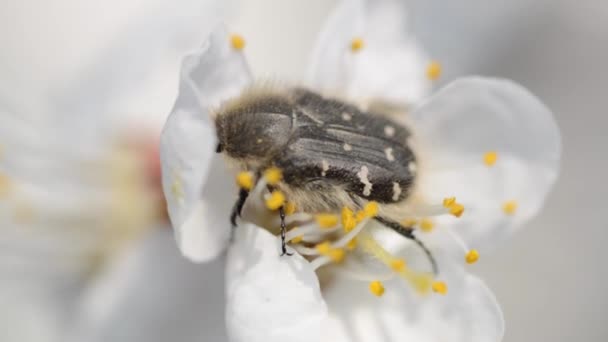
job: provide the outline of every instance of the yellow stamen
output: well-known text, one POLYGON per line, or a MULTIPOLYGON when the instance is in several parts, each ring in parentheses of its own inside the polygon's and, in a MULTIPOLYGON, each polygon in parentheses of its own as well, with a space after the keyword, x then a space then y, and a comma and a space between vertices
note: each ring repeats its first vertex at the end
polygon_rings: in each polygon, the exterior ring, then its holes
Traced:
POLYGON ((352 231, 355 227, 357 223, 356 219, 352 210, 346 206, 342 208, 341 216, 343 229, 347 232, 348 232, 352 231))
POLYGON ((467 253, 465 257, 465 261, 469 264, 472 264, 479 260, 479 254, 477 250, 473 249, 467 253))
POLYGON ((338 224, 338 218, 336 215, 330 214, 317 214, 316 217, 317 224, 322 228, 332 228, 338 224))
POLYGON ((377 202, 372 201, 370 202, 369 202, 365 205, 363 210, 365 214, 366 217, 371 218, 375 217, 377 215, 378 211, 378 206, 377 202))
POLYGON ((301 235, 299 236, 297 236, 292 239, 291 240, 290 242, 294 244, 298 244, 298 243, 302 242, 303 238, 303 236, 301 235))
POLYGON ((420 225, 421 230, 425 232, 430 232, 432 231, 434 227, 434 222, 430 219, 426 218, 421 220, 420 225))
POLYGON ((450 208, 454 203, 455 205, 456 198, 454 197, 448 197, 443 200, 443 206, 446 208, 450 208))
POLYGON ((290 215, 294 214, 296 210, 296 206, 295 203, 291 202, 287 202, 285 205, 285 213, 286 215, 290 215))
MULTIPOLYGON (((388 267, 392 269, 392 262, 397 259, 393 256, 380 245, 373 238, 369 233, 362 231, 357 237, 358 244, 363 251, 373 256, 388 267)), ((430 274, 415 272, 406 267, 396 272, 400 277, 407 281, 419 292, 424 293, 430 289, 432 279, 430 274)))
POLYGON ((252 189, 254 181, 253 180, 253 173, 244 171, 239 173, 238 174, 236 178, 237 185, 241 188, 248 191, 252 189))
POLYGON ((465 209, 463 205, 455 202, 448 207, 451 214, 457 217, 461 217, 465 209))
POLYGON ((276 190, 274 191, 273 191, 268 199, 266 199, 266 205, 268 209, 273 210, 277 210, 282 206, 284 205, 285 201, 285 197, 282 192, 276 190))
POLYGON ((432 288, 434 292, 444 295, 447 293, 447 286, 445 282, 441 281, 436 281, 432 283, 432 288))
POLYGON ((351 251, 355 249, 357 245, 357 241, 356 238, 352 238, 348 243, 347 242, 346 249, 351 251))
POLYGON ((483 159, 484 163, 488 166, 491 166, 495 164, 497 160, 498 156, 497 152, 493 151, 488 151, 490 152, 485 153, 483 159))
POLYGON ((442 67, 440 63, 436 61, 432 61, 427 67, 426 73, 428 78, 431 80, 437 80, 441 75, 442 71, 442 67))
POLYGON ((419 222, 415 219, 404 219, 406 220, 402 221, 402 225, 404 225, 406 227, 412 227, 414 226, 419 222))
POLYGON ((264 172, 264 176, 268 184, 272 185, 276 185, 278 183, 282 180, 282 172, 279 168, 273 167, 271 167, 264 172))
POLYGON ((336 263, 339 263, 343 261, 345 256, 345 254, 344 250, 339 248, 331 249, 328 256, 336 263))
POLYGON ((383 295, 385 291, 385 289, 381 281, 371 281, 369 285, 369 289, 372 294, 379 297, 383 295))
POLYGON ((315 247, 318 253, 322 255, 328 255, 332 248, 330 242, 326 241, 325 242, 318 244, 315 247))
POLYGON ((511 215, 515 214, 516 211, 518 206, 517 202, 513 200, 512 200, 505 202, 503 205, 503 210, 507 215, 511 215))
POLYGON ((393 271, 397 272, 401 272, 405 270, 406 265, 405 261, 401 259, 396 259, 391 262, 390 267, 393 271))
POLYGON ((351 42, 351 51, 353 52, 357 52, 361 50, 364 46, 365 44, 362 38, 356 37, 358 38, 354 38, 351 42))
POLYGON ((366 216, 365 212, 361 210, 356 213, 355 218, 357 222, 358 223, 362 222, 366 217, 366 216))
POLYGON ((237 50, 242 50, 245 46, 245 42, 244 38, 240 35, 236 34, 234 34, 230 37, 230 41, 233 48, 237 50))

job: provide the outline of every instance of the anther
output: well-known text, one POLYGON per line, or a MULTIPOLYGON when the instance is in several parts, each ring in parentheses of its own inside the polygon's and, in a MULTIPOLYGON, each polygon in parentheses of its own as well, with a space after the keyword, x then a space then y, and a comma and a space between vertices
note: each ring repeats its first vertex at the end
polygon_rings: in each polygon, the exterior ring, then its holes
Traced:
POLYGON ((426 73, 427 77, 431 80, 436 80, 440 77, 442 72, 442 68, 441 64, 436 61, 432 61, 427 67, 426 73))
POLYGON ((411 218, 409 219, 404 219, 406 220, 402 221, 402 225, 406 227, 412 227, 414 226, 419 222, 415 219, 411 219, 411 218))
POLYGON ((234 34, 230 37, 230 41, 233 48, 237 50, 242 50, 245 46, 245 42, 244 38, 240 35, 236 34, 234 34))
POLYGON ((371 281, 369 285, 369 289, 372 294, 379 297, 383 295, 385 291, 385 289, 381 281, 371 281))
POLYGON ((316 216, 316 221, 318 225, 322 228, 331 228, 335 227, 338 223, 338 218, 336 215, 330 214, 319 214, 317 215, 316 216))
POLYGON ((517 202, 513 200, 512 200, 505 202, 503 205, 503 210, 507 215, 511 215, 515 214, 516 211, 518 206, 517 202))
POLYGON ((357 222, 357 224, 361 222, 366 219, 366 214, 362 209, 355 214, 355 218, 357 222))
POLYGON ((353 52, 357 52, 361 50, 364 46, 365 44, 362 38, 356 37, 358 38, 354 38, 351 42, 351 51, 353 52))
POLYGON ((444 295, 446 294, 448 289, 446 283, 442 281, 434 281, 432 284, 432 288, 434 292, 444 295))
POLYGON ((357 241, 356 238, 352 238, 347 244, 346 247, 347 250, 351 251, 355 249, 357 245, 357 241))
POLYGON ((356 219, 352 210, 349 208, 345 206, 342 210, 341 215, 341 219, 343 228, 345 232, 349 232, 353 230, 356 227, 357 223, 356 219))
POLYGON ((266 205, 268 209, 273 210, 278 210, 285 202, 285 197, 281 191, 275 190, 270 195, 266 200, 266 205))
POLYGON ((488 151, 490 152, 485 153, 483 159, 484 163, 488 166, 492 166, 496 163, 498 156, 497 152, 493 151, 488 151))
POLYGON ((249 191, 253 188, 253 182, 254 184, 253 178, 253 174, 250 172, 244 171, 237 174, 236 181, 238 186, 243 189, 249 191))
POLYGON ((303 241, 303 237, 304 236, 300 235, 298 236, 297 236, 290 240, 291 243, 296 244, 297 244, 303 241))
POLYGON ((443 206, 447 208, 448 208, 452 205, 455 204, 456 198, 454 197, 448 197, 443 200, 443 206))
POLYGON ((366 217, 371 218, 375 217, 378 213, 378 205, 376 202, 372 201, 370 202, 369 202, 365 205, 363 210, 365 214, 366 217))
POLYGON ((450 212, 450 214, 454 215, 456 217, 461 217, 465 209, 463 205, 455 202, 456 203, 451 204, 448 208, 450 212))
POLYGON ((405 270, 406 264, 404 260, 400 259, 396 259, 392 261, 391 260, 390 267, 394 272, 402 272, 405 270))
POLYGON ((273 167, 271 167, 264 172, 264 176, 268 184, 272 185, 276 185, 278 183, 282 180, 282 172, 279 168, 273 167))
POLYGON ((420 229, 425 232, 430 232, 432 231, 434 227, 434 223, 431 219, 425 218, 420 221, 420 229))
POLYGON ((472 264, 478 261, 479 257, 479 254, 477 250, 473 249, 467 253, 465 257, 465 261, 469 264, 472 264))

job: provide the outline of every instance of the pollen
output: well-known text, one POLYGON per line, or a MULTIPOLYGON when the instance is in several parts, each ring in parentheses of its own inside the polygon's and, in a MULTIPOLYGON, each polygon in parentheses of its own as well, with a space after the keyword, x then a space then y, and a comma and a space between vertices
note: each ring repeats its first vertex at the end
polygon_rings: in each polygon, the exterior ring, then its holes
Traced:
POLYGON ((336 215, 330 214, 318 214, 316 217, 317 224, 322 228, 332 228, 338 224, 338 218, 336 215))
POLYGON ((385 290, 384 285, 379 281, 372 281, 371 283, 370 281, 369 288, 370 292, 376 296, 380 297, 384 294, 385 290))
POLYGON ((328 255, 332 248, 330 242, 326 241, 325 242, 318 244, 317 244, 315 248, 319 254, 324 255, 328 255))
POLYGON ((232 34, 230 38, 230 42, 233 48, 237 50, 242 50, 245 46, 246 43, 244 38, 240 35, 236 34, 232 34))
POLYGON ((237 185, 241 188, 248 191, 252 189, 254 181, 253 180, 253 173, 244 171, 239 173, 238 174, 236 178, 237 185))
POLYGON ((420 227, 422 231, 426 232, 430 232, 432 231, 434 227, 434 223, 431 219, 425 218, 420 221, 420 227))
POLYGON ((364 48, 365 43, 363 39, 359 37, 355 38, 351 41, 351 51, 353 52, 357 52, 364 48))
POLYGON ((450 208, 451 205, 455 204, 456 198, 454 197, 448 197, 443 200, 443 206, 447 208, 450 208))
POLYGON ((513 200, 512 200, 505 202, 503 205, 503 210, 507 215, 511 215, 515 214, 516 211, 518 206, 517 202, 513 200))
POLYGON ((375 217, 378 213, 378 206, 377 202, 371 201, 365 205, 363 210, 365 214, 366 217, 371 218, 375 217))
POLYGON ((331 249, 328 255, 329 258, 336 263, 339 263, 343 261, 345 256, 345 252, 344 250, 339 248, 334 248, 336 249, 331 249))
POLYGON ((294 202, 287 202, 285 205, 285 213, 286 215, 290 215, 294 214, 296 210, 296 206, 294 202))
POLYGON ((446 283, 442 281, 434 281, 432 284, 432 288, 434 292, 444 295, 446 294, 448 289, 446 283))
POLYGON ((352 238, 348 243, 347 242, 346 249, 350 251, 354 250, 357 246, 357 242, 356 238, 352 238))
POLYGON ((358 223, 362 222, 366 217, 366 214, 362 209, 355 214, 355 218, 357 222, 358 223))
POLYGON ((264 176, 268 184, 273 185, 275 185, 281 181, 282 177, 282 172, 279 168, 273 167, 271 167, 264 172, 264 176))
POLYGON ((442 67, 440 63, 436 61, 433 61, 428 64, 426 72, 428 79, 433 80, 437 80, 441 75, 442 71, 442 67))
POLYGON ((395 272, 402 272, 405 270, 406 264, 404 260, 400 259, 394 259, 390 264, 390 268, 395 272))
POLYGON ((273 210, 277 210, 282 206, 284 205, 285 201, 285 197, 283 193, 280 191, 276 190, 271 193, 271 195, 266 200, 266 205, 268 209, 273 210))
POLYGON ((299 236, 297 236, 290 241, 291 243, 296 244, 297 244, 303 241, 303 236, 301 235, 299 236))
POLYGON ((455 202, 448 207, 450 214, 454 215, 456 217, 461 217, 465 209, 463 205, 456 202, 455 202))
POLYGON ((493 151, 488 151, 490 152, 485 153, 483 157, 483 159, 484 163, 488 166, 493 166, 496 162, 498 158, 498 156, 497 152, 493 151))
POLYGON ((469 264, 472 264, 478 261, 479 257, 479 254, 477 250, 473 249, 467 253, 465 257, 465 261, 469 264))
POLYGON ((341 220, 343 228, 345 232, 349 232, 353 230, 356 227, 357 223, 356 219, 352 210, 349 208, 345 206, 342 210, 341 215, 341 220))

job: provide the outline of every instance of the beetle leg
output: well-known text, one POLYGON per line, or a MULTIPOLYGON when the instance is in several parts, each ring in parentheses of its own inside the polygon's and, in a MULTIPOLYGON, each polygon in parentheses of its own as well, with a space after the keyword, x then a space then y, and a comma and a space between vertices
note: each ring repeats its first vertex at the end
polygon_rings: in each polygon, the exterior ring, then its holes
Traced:
POLYGON ((375 220, 388 227, 392 229, 399 234, 407 238, 412 240, 424 251, 428 258, 431 264, 434 274, 437 275, 438 273, 438 268, 435 260, 430 250, 425 246, 423 242, 418 239, 414 234, 414 228, 410 227, 406 227, 400 224, 399 223, 383 217, 375 217, 375 220))
POLYGON ((282 251, 281 256, 286 255, 290 256, 294 254, 292 253, 288 253, 286 247, 286 232, 285 213, 284 206, 279 207, 279 212, 281 223, 280 222, 281 230, 281 249, 282 251))
POLYGON ((231 212, 230 218, 231 228, 232 228, 231 233, 231 240, 235 229, 237 225, 236 222, 237 217, 240 217, 242 209, 247 198, 249 194, 248 190, 242 189, 239 192, 238 198, 235 203, 231 212))

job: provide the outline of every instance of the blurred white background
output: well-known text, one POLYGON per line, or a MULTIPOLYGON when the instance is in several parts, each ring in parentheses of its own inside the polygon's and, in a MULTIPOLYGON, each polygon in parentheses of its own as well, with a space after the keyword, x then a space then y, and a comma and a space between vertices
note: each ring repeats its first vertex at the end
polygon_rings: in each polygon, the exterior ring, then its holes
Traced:
MULTIPOLYGON (((608 242, 608 225, 604 216, 607 195, 606 174, 608 140, 604 131, 607 125, 605 83, 608 77, 608 4, 599 0, 574 1, 560 0, 471 0, 455 2, 436 0, 411 0, 413 30, 434 59, 441 61, 444 68, 441 84, 463 75, 478 74, 511 78, 526 86, 552 108, 563 132, 563 159, 561 176, 541 215, 493 255, 484 255, 475 270, 495 292, 504 310, 507 324, 506 341, 607 341, 608 335, 605 312, 608 307, 608 296, 605 292, 608 273, 601 251, 608 242)), ((0 90, 26 97, 49 89, 39 89, 38 84, 50 85, 86 65, 113 35, 130 22, 133 15, 141 14, 143 1, 137 0, 103 2, 67 0, 49 2, 32 0, 5 0, 0 6, 0 21, 5 23, 0 39, 0 74, 3 79, 0 90), (29 66, 27 70, 21 69, 24 62, 29 66)), ((209 265, 190 265, 178 255, 169 233, 163 232, 141 243, 162 245, 141 263, 151 270, 145 283, 154 284, 145 291, 133 288, 130 292, 146 313, 155 341, 165 341, 176 332, 191 336, 189 340, 219 341, 223 339, 223 300, 217 297, 211 302, 203 296, 205 291, 219 291, 222 287, 221 260, 209 265), (166 309, 182 312, 180 318, 168 320, 166 314, 145 308, 150 301, 164 297, 173 304, 166 309), (154 271, 160 264, 176 273, 154 271)), ((320 26, 336 1, 318 0, 252 0, 237 2, 238 7, 229 13, 232 27, 247 38, 246 53, 256 74, 298 80, 303 76, 308 55, 320 26)), ((115 336, 135 328, 129 326, 130 308, 119 306, 115 310, 123 315, 107 323, 115 336)), ((154 6, 148 4, 146 11, 154 12, 154 6)), ((107 340, 121 340, 107 336, 107 340)))

